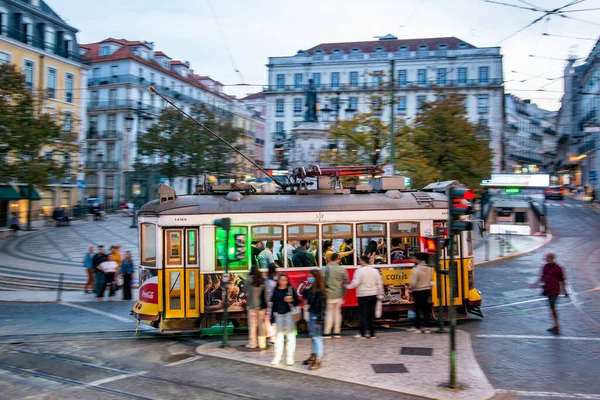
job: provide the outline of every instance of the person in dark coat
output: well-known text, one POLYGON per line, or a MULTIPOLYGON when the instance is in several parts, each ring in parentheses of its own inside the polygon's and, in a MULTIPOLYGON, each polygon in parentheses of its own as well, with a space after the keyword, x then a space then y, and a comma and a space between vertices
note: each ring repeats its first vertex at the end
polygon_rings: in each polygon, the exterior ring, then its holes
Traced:
POLYGON ((295 267, 304 267, 315 266, 309 257, 309 254, 307 248, 309 241, 305 240, 300 240, 300 244, 297 248, 293 250, 292 262, 295 267))
POLYGON ((134 270, 134 266, 130 251, 126 251, 125 256, 121 263, 120 272, 123 278, 123 300, 131 300, 132 298, 131 286, 134 270))
POLYGON ((103 271, 97 267, 101 264, 108 260, 108 255, 104 253, 104 246, 100 245, 98 248, 98 252, 94 255, 93 260, 93 266, 95 270, 95 292, 98 297, 103 297, 103 294, 105 286, 105 275, 103 271))
POLYGON ((308 282, 312 285, 303 291, 303 296, 309 309, 309 328, 312 339, 312 352, 310 357, 304 361, 304 365, 309 365, 310 371, 322 368, 323 344, 323 326, 325 311, 325 283, 318 269, 312 269, 308 278, 308 282))

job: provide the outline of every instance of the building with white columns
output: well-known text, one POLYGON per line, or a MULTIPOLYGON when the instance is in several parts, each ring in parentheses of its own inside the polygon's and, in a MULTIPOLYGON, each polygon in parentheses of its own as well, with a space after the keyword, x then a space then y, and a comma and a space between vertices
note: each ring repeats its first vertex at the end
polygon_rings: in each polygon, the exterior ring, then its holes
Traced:
MULTIPOLYGON (((268 64, 268 85, 264 90, 267 106, 267 133, 265 143, 265 163, 268 168, 280 168, 281 157, 276 154, 290 143, 291 132, 303 119, 305 108, 305 90, 311 79, 318 90, 319 109, 335 110, 334 118, 351 119, 356 113, 369 112, 372 103, 371 96, 382 92, 382 81, 388 81, 393 64, 395 86, 394 90, 396 117, 410 120, 417 114, 422 103, 434 100, 440 89, 457 92, 465 96, 465 105, 470 121, 488 127, 490 146, 494 152, 493 171, 498 172, 505 169, 502 143, 504 122, 502 57, 499 47, 479 48, 454 37, 411 39, 398 39, 390 34, 377 40, 358 42, 328 43, 319 44, 292 56, 270 57, 268 64)), ((320 111, 319 120, 326 125, 331 116, 320 111)), ((389 105, 383 110, 382 119, 390 121, 389 105)))

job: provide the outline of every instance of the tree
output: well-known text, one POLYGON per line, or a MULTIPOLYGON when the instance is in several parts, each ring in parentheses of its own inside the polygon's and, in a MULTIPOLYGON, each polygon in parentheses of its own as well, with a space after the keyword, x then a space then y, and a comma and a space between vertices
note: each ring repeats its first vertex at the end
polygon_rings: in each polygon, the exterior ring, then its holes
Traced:
POLYGON ((396 139, 398 151, 396 155, 398 170, 415 171, 409 174, 416 187, 429 183, 437 179, 444 180, 457 180, 471 187, 477 187, 482 179, 489 177, 492 167, 492 152, 489 147, 489 141, 486 134, 479 126, 468 121, 466 111, 464 107, 464 97, 458 94, 450 93, 439 97, 436 101, 423 104, 421 113, 416 117, 413 125, 402 130, 396 139))
MULTIPOLYGON (((186 176, 200 178, 204 173, 219 175, 232 173, 236 167, 235 155, 218 139, 177 110, 170 108, 164 110, 156 124, 138 137, 138 148, 143 160, 138 161, 136 168, 142 170, 155 169, 172 184, 176 176, 186 176)), ((214 113, 204 107, 199 107, 191 110, 190 115, 218 134, 224 139, 233 144, 241 137, 242 130, 234 127, 229 119, 218 119, 214 113)))
POLYGON ((31 92, 26 88, 24 76, 11 64, 2 64, 0 68, 0 159, 0 178, 6 182, 22 183, 28 186, 28 201, 27 230, 31 228, 31 198, 34 186, 44 187, 50 184, 57 179, 63 178, 71 171, 72 166, 62 160, 62 155, 78 152, 77 135, 71 130, 64 130, 61 122, 55 116, 42 112, 45 96, 31 92))

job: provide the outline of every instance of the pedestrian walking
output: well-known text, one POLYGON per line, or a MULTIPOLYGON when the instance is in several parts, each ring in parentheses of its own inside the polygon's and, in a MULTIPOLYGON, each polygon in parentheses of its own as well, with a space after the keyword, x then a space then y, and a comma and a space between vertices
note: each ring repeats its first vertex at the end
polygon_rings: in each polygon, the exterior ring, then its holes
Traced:
POLYGON ((268 304, 267 312, 265 318, 266 331, 269 343, 267 344, 274 344, 276 339, 276 325, 271 323, 271 318, 270 318, 272 307, 272 301, 271 301, 274 290, 277 285, 277 279, 276 264, 270 264, 268 269, 267 276, 265 280, 265 287, 267 292, 268 304))
POLYGON ((287 275, 282 273, 278 277, 278 281, 273 293, 272 299, 271 322, 276 324, 277 331, 275 345, 275 354, 271 364, 276 365, 280 363, 283 354, 284 344, 284 340, 287 340, 286 348, 287 352, 286 364, 290 366, 294 364, 294 356, 296 344, 296 326, 291 307, 298 307, 299 301, 298 296, 290 283, 287 275))
POLYGON ((540 281, 543 285, 543 295, 548 297, 551 312, 554 322, 553 327, 549 328, 548 331, 559 334, 560 330, 556 308, 556 302, 561 291, 565 296, 569 296, 566 291, 564 272, 562 268, 557 264, 555 262, 555 257, 553 253, 548 253, 546 256, 546 264, 543 266, 540 281))
POLYGON ((415 321, 415 326, 407 331, 420 331, 423 333, 430 333, 429 329, 427 328, 431 306, 431 288, 433 285, 432 276, 432 269, 425 261, 427 256, 423 253, 419 253, 411 258, 416 263, 412 270, 409 282, 409 289, 412 293, 414 303, 415 321), (423 324, 421 324, 421 315, 423 315, 423 324))
POLYGON ((310 371, 322 368, 322 360, 324 347, 323 338, 323 326, 325 310, 325 285, 321 274, 318 269, 312 269, 308 281, 311 286, 303 290, 303 297, 305 301, 305 306, 308 306, 309 316, 309 329, 312 340, 312 352, 310 357, 304 361, 304 365, 308 365, 310 371))
POLYGON ((12 217, 10 221, 9 222, 10 229, 13 231, 13 236, 17 236, 18 235, 18 231, 21 230, 19 223, 18 213, 14 212, 12 217))
POLYGON ((366 330, 369 329, 370 334, 370 338, 375 339, 375 311, 377 300, 383 298, 383 286, 381 277, 379 271, 370 265, 371 259, 371 255, 364 255, 360 257, 360 263, 361 267, 355 271, 352 283, 346 287, 350 289, 356 288, 358 300, 360 317, 360 333, 354 336, 355 338, 362 339, 366 338, 366 330))
POLYGON ((132 258, 130 251, 126 251, 124 259, 121 263, 120 272, 122 276, 123 280, 123 300, 132 300, 132 294, 131 287, 132 279, 134 272, 134 266, 132 258))
POLYGON ((91 288, 92 292, 94 291, 94 275, 95 269, 93 261, 94 261, 94 250, 95 250, 94 246, 90 246, 87 253, 85 254, 83 262, 84 266, 86 269, 87 276, 87 280, 84 286, 84 291, 87 295, 90 291, 87 289, 91 288))
POLYGON ((105 279, 104 272, 99 268, 100 264, 108 260, 108 256, 104 252, 104 246, 100 245, 98 248, 98 252, 94 256, 93 260, 93 264, 95 275, 95 292, 97 297, 102 297, 104 291, 105 283, 105 279))
POLYGON ((98 267, 104 274, 104 284, 98 297, 99 299, 103 299, 105 293, 107 285, 109 288, 109 297, 114 296, 115 292, 115 279, 116 273, 118 269, 118 263, 114 260, 114 256, 110 253, 107 260, 101 263, 98 267))
POLYGON ((258 266, 254 264, 249 275, 244 282, 243 290, 246 295, 248 322, 249 341, 246 345, 247 348, 256 349, 254 348, 266 349, 266 335, 265 316, 268 306, 268 296, 264 278, 258 266))
POLYGON ((339 254, 335 253, 330 256, 330 261, 327 265, 323 267, 323 274, 326 290, 326 307, 324 333, 324 338, 331 338, 332 328, 333 330, 333 338, 337 339, 341 339, 341 334, 342 314, 341 309, 346 291, 345 287, 348 285, 349 281, 347 270, 340 265, 341 261, 339 254))

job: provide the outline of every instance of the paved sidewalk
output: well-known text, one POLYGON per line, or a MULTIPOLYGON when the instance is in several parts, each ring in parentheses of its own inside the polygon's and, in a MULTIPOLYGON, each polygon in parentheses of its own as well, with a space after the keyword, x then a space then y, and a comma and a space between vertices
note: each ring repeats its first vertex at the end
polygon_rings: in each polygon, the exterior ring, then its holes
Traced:
POLYGON ((346 335, 340 340, 325 340, 325 351, 322 370, 310 371, 301 362, 310 355, 311 338, 299 338, 297 342, 295 366, 287 366, 283 363, 276 366, 271 365, 273 354, 272 348, 261 352, 244 351, 239 348, 247 342, 233 341, 229 349, 222 349, 219 342, 211 342, 197 347, 196 352, 200 354, 301 373, 413 395, 436 399, 466 399, 470 400, 491 398, 495 392, 476 360, 468 332, 457 330, 457 376, 461 389, 450 389, 446 387, 449 376, 449 334, 428 334, 401 332, 379 332, 377 339, 358 340, 346 335), (425 352, 431 351, 431 355, 405 355, 400 353, 408 347, 421 349, 425 352), (396 368, 398 372, 376 372, 375 368, 387 368, 396 368))
POLYGON ((484 239, 477 242, 474 249, 474 254, 475 266, 479 266, 512 258, 526 254, 544 246, 552 240, 552 235, 548 234, 544 236, 511 235, 506 241, 501 240, 500 236, 491 235, 487 239, 487 245, 484 239))

